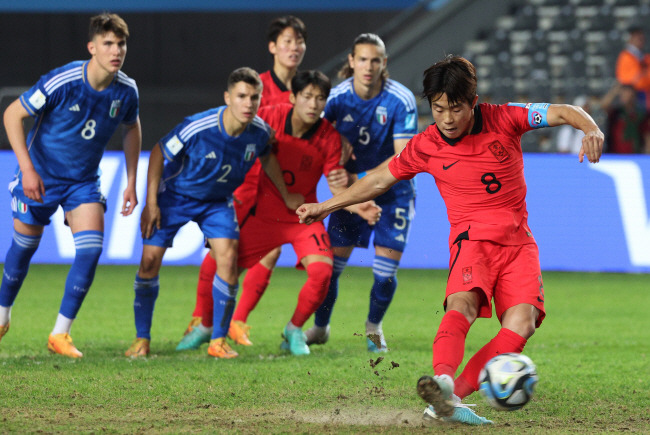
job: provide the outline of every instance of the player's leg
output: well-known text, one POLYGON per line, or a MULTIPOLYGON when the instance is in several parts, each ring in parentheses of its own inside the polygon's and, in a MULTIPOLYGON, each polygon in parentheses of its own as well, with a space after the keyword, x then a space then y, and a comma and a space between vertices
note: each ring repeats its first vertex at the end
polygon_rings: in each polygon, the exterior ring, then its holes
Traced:
POLYGON ((11 316, 11 309, 28 271, 31 259, 39 246, 43 231, 43 225, 26 224, 14 217, 14 232, 12 242, 5 258, 2 282, 0 286, 0 340, 9 331, 11 316))
POLYGON ((66 219, 71 229, 75 245, 75 256, 66 280, 65 289, 57 319, 48 341, 48 349, 52 352, 61 354, 70 357, 81 357, 82 355, 74 346, 70 338, 70 329, 93 281, 98 261, 102 251, 104 228, 104 209, 102 204, 98 202, 82 204, 66 212, 66 219))
POLYGON ((382 327, 382 321, 394 296, 397 286, 397 271, 402 254, 406 247, 414 214, 414 200, 408 197, 399 197, 389 201, 380 203, 382 210, 381 218, 374 227, 374 233, 375 257, 373 263, 373 283, 370 294, 369 311, 366 323, 367 350, 374 352, 384 352, 388 350, 382 327))
MULTIPOLYGON (((212 319, 204 319, 203 312, 209 307, 211 313, 212 302, 212 285, 216 271, 216 261, 212 257, 209 250, 205 256, 200 267, 195 306, 190 323, 183 334, 186 336, 190 333, 205 320, 209 320, 207 327, 212 327, 212 319)), ((210 247, 206 240, 206 247, 210 247)))
POLYGON ((353 246, 347 246, 343 247, 332 247, 333 257, 333 266, 332 273, 328 287, 328 290, 323 301, 316 311, 314 318, 314 325, 304 332, 307 338, 307 345, 316 344, 324 344, 328 341, 330 333, 330 321, 333 311, 334 306, 338 297, 339 289, 339 279, 351 255, 354 248, 353 246))
POLYGON ((498 272, 491 262, 490 256, 493 252, 488 249, 492 244, 467 240, 467 233, 461 233, 453 244, 450 253, 450 268, 444 305, 446 312, 442 319, 433 343, 433 366, 435 377, 423 376, 417 383, 418 394, 435 409, 436 414, 443 417, 453 417, 456 403, 451 400, 454 389, 454 376, 463 359, 466 337, 471 325, 477 317, 490 317, 492 313, 491 303, 492 291, 498 272))
POLYGON ((242 284, 242 291, 234 313, 228 334, 230 338, 238 344, 248 345, 252 345, 249 336, 250 327, 247 323, 248 315, 254 310, 269 284, 271 275, 277 261, 281 253, 281 247, 277 247, 267 254, 257 263, 248 269, 244 277, 242 284))
POLYGON ((501 322, 502 327, 494 338, 479 350, 468 362, 463 371, 455 381, 455 394, 461 398, 465 397, 478 389, 478 378, 480 371, 491 358, 497 355, 510 352, 517 353, 522 352, 527 341, 534 333, 544 317, 544 292, 536 244, 503 248, 512 252, 507 259, 497 283, 494 293, 495 306, 497 315, 501 322))
POLYGON ((136 331, 136 338, 124 355, 133 358, 147 356, 150 350, 151 330, 154 308, 159 292, 159 273, 161 266, 163 257, 167 247, 150 244, 144 241, 140 266, 136 274, 134 284, 134 290, 135 294, 133 307, 136 331))
POLYGON ((211 252, 217 263, 217 271, 213 283, 213 327, 208 354, 217 358, 233 358, 239 355, 232 349, 225 340, 233 314, 238 286, 237 258, 238 240, 226 238, 209 238, 211 252))
POLYGON ((310 226, 298 225, 287 226, 284 230, 287 234, 294 234, 290 240, 300 264, 299 268, 305 268, 307 275, 307 279, 298 296, 298 303, 291 319, 287 324, 284 331, 285 340, 282 344, 282 348, 290 350, 293 355, 301 355, 310 353, 306 340, 307 338, 302 329, 305 323, 321 305, 328 292, 333 271, 333 255, 330 240, 323 224, 319 222, 310 226))

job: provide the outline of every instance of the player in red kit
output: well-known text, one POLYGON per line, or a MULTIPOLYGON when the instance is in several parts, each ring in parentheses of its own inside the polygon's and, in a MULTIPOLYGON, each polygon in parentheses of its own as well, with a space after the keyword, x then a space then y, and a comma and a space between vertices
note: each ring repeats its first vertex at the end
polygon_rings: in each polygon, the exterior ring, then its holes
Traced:
MULTIPOLYGON (((238 264, 240 272, 253 266, 276 247, 291 242, 298 259, 297 268, 307 270, 307 280, 300 292, 295 312, 285 328, 282 348, 296 355, 310 354, 301 327, 320 305, 327 292, 332 271, 332 256, 329 237, 322 223, 308 227, 300 224, 294 210, 287 207, 279 192, 266 175, 261 174, 255 209, 241 221, 238 264)), ((305 200, 316 201, 316 188, 321 176, 341 167, 341 137, 328 121, 320 117, 331 87, 329 79, 319 71, 304 71, 297 74, 292 81, 291 104, 283 104, 261 108, 258 113, 276 132, 276 154, 284 175, 288 190, 301 204, 305 200)), ((212 301, 202 307, 202 323, 184 337, 177 348, 181 350, 196 348, 208 340, 212 306, 212 301)), ((254 288, 244 287, 241 299, 232 320, 244 322, 261 296, 254 288)), ((374 223, 379 219, 381 210, 370 202, 351 208, 374 223)), ((333 194, 344 189, 333 189, 333 194)))
MULTIPOLYGON (((275 19, 270 23, 268 34, 268 48, 274 59, 273 68, 259 75, 263 85, 260 108, 281 103, 290 103, 291 81, 303 59, 306 49, 307 30, 302 20, 293 16, 283 16, 275 19)), ((240 225, 255 205, 262 166, 257 161, 248 173, 242 185, 234 192, 235 208, 240 225)), ((197 299, 191 322, 185 332, 186 335, 201 322, 201 312, 203 303, 212 299, 212 284, 216 271, 216 264, 213 258, 207 253, 201 265, 197 290, 197 299)), ((261 261, 250 268, 244 278, 242 288, 252 288, 262 294, 268 285, 272 271, 282 250, 278 247, 266 255, 261 261)), ((235 320, 228 334, 241 344, 250 344, 248 337, 248 326, 235 320)), ((242 297, 250 292, 242 292, 242 297)))
POLYGON ((581 163, 586 155, 590 163, 598 162, 602 152, 603 134, 590 116, 579 107, 566 105, 512 103, 505 105, 477 104, 475 67, 465 58, 450 56, 425 70, 423 94, 429 101, 435 123, 413 138, 402 151, 389 162, 355 183, 343 193, 321 204, 305 204, 297 209, 301 222, 311 223, 322 219, 336 209, 376 197, 400 180, 413 178, 418 173, 431 173, 447 208, 451 228, 449 240, 450 255, 448 280, 444 304, 445 312, 433 343, 433 366, 435 377, 422 376, 417 383, 417 392, 429 405, 424 412, 426 416, 447 421, 478 425, 491 423, 462 404, 460 400, 476 390, 479 371, 494 355, 510 352, 520 353, 545 316, 543 286, 537 246, 527 222, 526 190, 520 141, 522 134, 532 129, 567 124, 583 131, 585 135, 579 157, 581 163), (493 300, 502 327, 496 336, 471 358, 460 375, 453 379, 463 359, 466 335, 476 317, 491 317, 493 300))

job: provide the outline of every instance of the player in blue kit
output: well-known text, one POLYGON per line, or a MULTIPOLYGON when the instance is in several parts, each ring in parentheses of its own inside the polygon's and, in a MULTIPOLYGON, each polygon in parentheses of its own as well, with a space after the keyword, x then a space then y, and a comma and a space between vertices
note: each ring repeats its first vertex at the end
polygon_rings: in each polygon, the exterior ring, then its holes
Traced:
POLYGON ((28 271, 30 261, 38 246, 44 229, 59 206, 63 208, 74 238, 76 253, 66 281, 64 294, 55 326, 48 340, 48 348, 51 352, 74 358, 82 357, 69 335, 72 324, 92 283, 103 242, 105 200, 100 192, 98 168, 107 143, 119 125, 124 124, 123 140, 128 182, 123 196, 122 215, 129 216, 137 205, 136 186, 136 173, 141 144, 141 130, 138 112, 138 91, 135 82, 121 71, 127 49, 128 27, 122 18, 114 14, 104 13, 91 18, 87 48, 91 55, 90 60, 73 62, 47 73, 32 87, 11 104, 4 113, 4 123, 10 143, 18 161, 16 176, 9 186, 11 192, 14 229, 13 241, 6 257, 0 293, 0 340, 9 329, 12 306, 28 271), (25 138, 22 121, 30 116, 35 118, 34 126, 25 138))
POLYGON ((164 254, 180 228, 190 221, 195 221, 204 233, 217 264, 217 274, 213 282, 214 327, 208 353, 216 358, 232 358, 239 356, 225 341, 233 312, 238 285, 237 257, 239 228, 233 205, 233 192, 243 181, 246 174, 258 157, 264 170, 274 183, 288 207, 295 209, 304 197, 287 192, 279 164, 270 151, 269 141, 273 133, 270 127, 256 115, 260 102, 262 83, 257 72, 244 66, 232 72, 228 79, 227 90, 224 94, 226 105, 187 117, 154 147, 150 157, 147 181, 147 201, 142 213, 141 224, 144 245, 140 266, 135 279, 135 299, 134 303, 136 339, 126 352, 126 356, 135 357, 147 356, 150 349, 150 335, 154 306, 159 290, 158 275, 164 254))
MULTIPOLYGON (((339 73, 345 80, 331 91, 323 114, 352 145, 356 159, 349 161, 345 168, 352 174, 352 179, 360 178, 401 151, 417 132, 417 112, 415 98, 411 91, 399 83, 388 78, 386 49, 382 40, 376 34, 364 33, 355 39, 346 64, 339 73)), ((392 299, 397 286, 396 272, 407 241, 414 212, 415 187, 412 180, 399 182, 387 192, 374 200, 382 209, 381 218, 374 227, 356 215, 343 211, 336 212, 331 215, 328 228, 334 255, 334 268, 328 295, 316 313, 314 326, 305 332, 308 344, 323 344, 328 340, 330 331, 329 322, 338 293, 338 280, 354 248, 359 247, 368 248, 370 236, 374 231, 375 257, 373 263, 374 282, 370 294, 370 305, 366 328, 368 350, 375 352, 388 351, 382 328, 382 320, 392 299)))

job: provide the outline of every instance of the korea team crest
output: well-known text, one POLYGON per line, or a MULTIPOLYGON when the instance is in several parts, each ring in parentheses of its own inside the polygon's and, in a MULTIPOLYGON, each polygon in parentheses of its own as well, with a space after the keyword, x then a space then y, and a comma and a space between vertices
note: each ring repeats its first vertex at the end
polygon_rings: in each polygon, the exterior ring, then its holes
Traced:
POLYGON ((121 106, 121 100, 113 100, 110 107, 109 114, 110 118, 115 118, 119 113, 121 106))
POLYGON ((493 141, 488 147, 489 149, 495 157, 498 162, 502 162, 508 158, 509 154, 506 148, 498 141, 493 141))
POLYGON ((466 283, 471 283, 473 279, 472 271, 472 267, 470 266, 468 267, 463 267, 462 270, 463 282, 466 283))
POLYGON ((387 108, 382 106, 378 106, 376 110, 375 116, 378 123, 384 126, 387 122, 387 108))
POLYGON ((248 162, 249 161, 253 160, 255 158, 256 154, 255 149, 256 151, 256 145, 254 144, 247 144, 246 147, 244 158, 244 160, 248 162))

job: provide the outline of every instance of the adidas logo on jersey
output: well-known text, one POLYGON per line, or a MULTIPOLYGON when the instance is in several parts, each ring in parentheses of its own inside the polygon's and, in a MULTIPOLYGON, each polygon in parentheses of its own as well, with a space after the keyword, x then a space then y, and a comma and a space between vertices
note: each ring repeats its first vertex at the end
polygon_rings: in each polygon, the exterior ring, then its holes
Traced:
POLYGON ((394 238, 394 239, 401 242, 405 242, 405 238, 403 234, 401 234, 394 238))
POLYGON ((76 112, 80 111, 80 108, 78 104, 76 104, 72 106, 69 109, 69 111, 73 111, 76 112))
POLYGON ((343 122, 354 122, 354 118, 349 114, 348 114, 343 118, 343 122))
POLYGON ((206 159, 216 159, 217 157, 216 153, 213 151, 212 151, 206 155, 205 156, 206 159))

